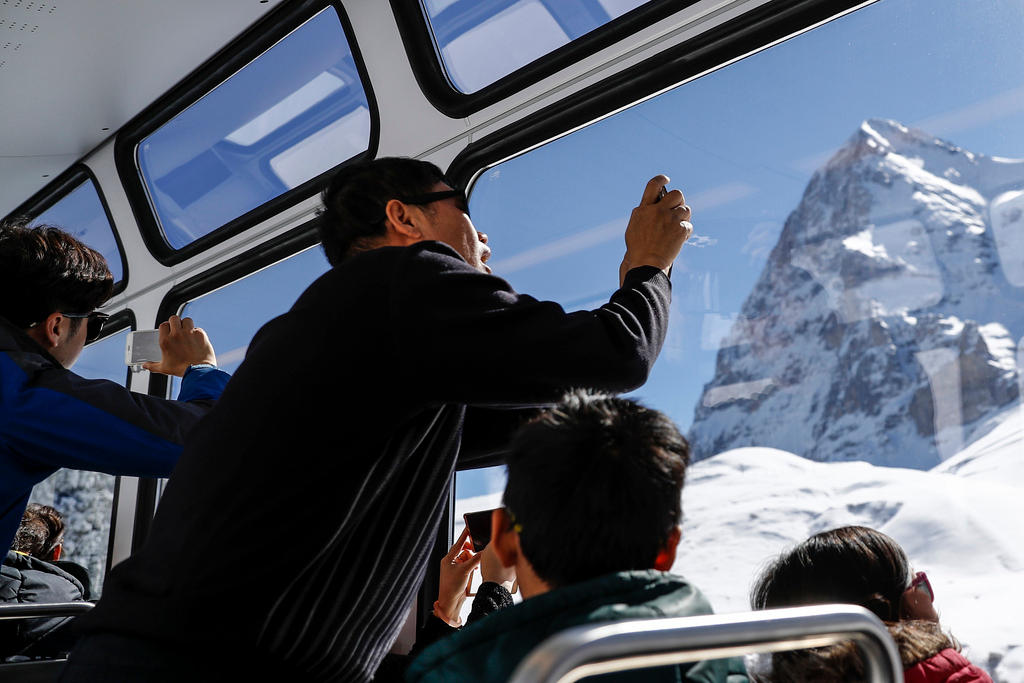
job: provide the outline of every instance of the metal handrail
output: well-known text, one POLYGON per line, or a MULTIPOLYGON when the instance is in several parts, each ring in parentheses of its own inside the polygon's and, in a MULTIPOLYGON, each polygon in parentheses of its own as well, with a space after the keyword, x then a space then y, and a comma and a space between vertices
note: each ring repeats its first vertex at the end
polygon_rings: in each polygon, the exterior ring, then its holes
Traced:
POLYGON ((82 614, 92 609, 94 604, 90 602, 78 601, 74 602, 52 603, 22 603, 0 604, 0 620, 74 616, 82 614))
POLYGON ((550 637, 521 662, 510 679, 510 683, 571 683, 589 676, 641 668, 676 664, 741 655, 753 652, 772 652, 821 647, 852 639, 864 654, 868 680, 886 683, 901 683, 903 679, 901 659, 886 626, 874 614, 858 606, 839 604, 770 610, 736 614, 631 620, 574 627, 550 637))

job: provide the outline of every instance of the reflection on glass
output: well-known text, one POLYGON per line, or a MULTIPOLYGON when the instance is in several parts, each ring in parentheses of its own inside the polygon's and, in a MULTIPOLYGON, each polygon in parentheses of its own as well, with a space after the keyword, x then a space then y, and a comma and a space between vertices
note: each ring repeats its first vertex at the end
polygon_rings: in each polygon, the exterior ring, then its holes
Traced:
MULTIPOLYGON (((231 374, 241 364, 253 336, 264 323, 290 309, 300 294, 320 275, 330 269, 321 247, 316 246, 188 303, 180 315, 194 318, 197 326, 205 330, 214 346, 219 367, 231 374)), ((175 377, 172 381, 172 396, 177 396, 180 380, 175 377)))
POLYGON ((367 149, 370 131, 369 106, 337 12, 329 6, 141 142, 137 159, 154 209, 169 244, 176 250, 367 149))
POLYGON ((949 0, 892 0, 875 4, 483 172, 471 195, 473 221, 490 236, 492 269, 520 291, 559 301, 568 309, 595 307, 613 291, 622 250, 622 231, 647 179, 663 171, 686 193, 697 234, 683 249, 673 273, 673 300, 668 338, 650 379, 635 395, 673 417, 688 433, 696 458, 683 496, 687 527, 676 568, 707 592, 718 610, 746 609, 746 590, 762 561, 817 531, 845 524, 869 525, 895 537, 915 560, 925 564, 943 596, 943 611, 975 663, 994 667, 1011 649, 1015 618, 993 615, 1024 609, 1024 587, 994 596, 989 587, 1024 580, 1020 530, 1010 520, 1024 514, 1019 447, 1024 435, 1018 342, 1024 335, 1024 243, 1018 235, 1024 187, 1024 98, 1017 74, 1024 61, 1024 9, 1014 4, 965 5, 949 0), (958 47, 941 40, 951 23, 958 26, 958 47))
POLYGON ((465 93, 472 93, 644 4, 648 0, 598 0, 594 2, 566 2, 562 0, 426 0, 425 9, 446 70, 455 87, 465 93))
POLYGON ((62 228, 105 257, 115 282, 122 281, 124 270, 113 229, 102 204, 93 180, 87 179, 41 214, 34 218, 33 224, 47 224, 62 228))
MULTIPOLYGON (((101 595, 105 573, 116 476, 95 472, 61 469, 33 488, 30 501, 54 507, 63 515, 65 524, 65 541, 62 559, 78 563, 87 569, 90 577, 92 599, 101 595)), ((90 379, 104 379, 126 385, 127 369, 124 362, 124 350, 129 329, 126 329, 97 341, 85 348, 74 367, 74 373, 90 379)))

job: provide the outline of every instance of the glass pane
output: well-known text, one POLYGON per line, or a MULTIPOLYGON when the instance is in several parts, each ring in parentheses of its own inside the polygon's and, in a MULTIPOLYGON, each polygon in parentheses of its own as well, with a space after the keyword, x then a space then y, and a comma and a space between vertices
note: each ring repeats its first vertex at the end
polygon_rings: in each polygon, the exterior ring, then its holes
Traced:
POLYGON ((645 0, 425 0, 426 14, 442 57, 443 65, 456 88, 465 94, 475 92, 526 65, 644 4, 645 0))
POLYGON ((114 232, 94 184, 91 180, 87 179, 41 214, 34 218, 33 224, 47 224, 62 228, 105 257, 115 282, 122 281, 124 270, 114 232))
POLYGON ((177 250, 249 211, 294 188, 367 149, 371 125, 367 99, 339 18, 334 8, 326 8, 141 142, 137 159, 154 210, 169 245, 177 250))
POLYGON ((813 533, 844 524, 869 525, 893 536, 933 582, 942 618, 977 664, 995 668, 1013 646, 1024 601, 1024 539, 1015 520, 1024 515, 1024 465, 1017 445, 1024 434, 1020 369, 1024 354, 1024 92, 1019 73, 1024 63, 1024 4, 941 0, 893 0, 877 3, 484 172, 472 192, 473 221, 490 236, 493 270, 524 292, 579 309, 601 305, 616 286, 623 230, 648 178, 665 171, 693 208, 696 234, 683 249, 673 271, 673 301, 667 342, 648 382, 635 394, 686 428, 697 458, 683 496, 687 522, 676 568, 706 591, 719 611, 746 610, 748 589, 764 561, 813 533), (998 585, 1001 610, 984 599, 998 585), (956 44, 943 38, 956 25, 956 44))
MULTIPOLYGON (((105 574, 116 477, 108 474, 67 469, 62 469, 33 488, 29 501, 52 506, 63 515, 66 528, 64 548, 61 559, 83 565, 88 571, 91 584, 91 596, 94 600, 101 594, 105 574)), ((124 385, 127 379, 127 370, 124 360, 124 352, 127 336, 131 329, 126 329, 86 346, 74 367, 75 374, 92 379, 105 379, 124 385)))
MULTIPOLYGON (((301 293, 318 277, 330 268, 321 247, 316 246, 188 303, 184 308, 182 315, 191 317, 207 332, 215 349, 219 368, 231 373, 241 364, 253 336, 264 323, 290 309, 301 293)), ((176 396, 180 385, 179 378, 172 378, 172 396, 176 396)))
POLYGON ((456 538, 464 526, 462 517, 464 513, 500 507, 502 494, 506 483, 506 470, 504 466, 496 466, 470 470, 456 472, 455 483, 456 500, 455 507, 456 538))
MULTIPOLYGON (((465 527, 463 515, 468 512, 474 512, 502 507, 502 496, 507 479, 506 469, 503 465, 477 469, 460 471, 455 474, 455 506, 453 539, 457 539, 465 527)), ((460 611, 464 624, 472 608, 472 599, 466 599, 460 611)), ((471 592, 475 593, 482 581, 480 572, 474 572, 471 583, 471 592)), ((514 602, 518 603, 522 596, 517 592, 513 597, 514 602)))

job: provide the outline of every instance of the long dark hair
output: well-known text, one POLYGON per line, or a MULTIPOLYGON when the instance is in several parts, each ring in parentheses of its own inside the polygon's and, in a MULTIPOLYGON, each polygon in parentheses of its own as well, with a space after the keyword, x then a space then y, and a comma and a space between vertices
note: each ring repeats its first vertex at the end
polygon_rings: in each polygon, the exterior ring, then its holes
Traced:
POLYGON ((894 622, 899 620, 900 599, 910 580, 910 566, 906 554, 896 541, 881 532, 863 526, 846 526, 813 535, 790 551, 781 555, 762 572, 751 593, 751 605, 755 609, 834 603, 860 604, 884 621, 894 622))
MULTIPOLYGON (((906 554, 897 542, 881 532, 863 526, 846 526, 815 534, 769 564, 756 581, 751 593, 751 605, 755 610, 832 603, 845 603, 863 606, 884 621, 896 642, 904 667, 909 667, 946 648, 959 649, 959 645, 951 635, 942 632, 939 624, 927 621, 900 621, 900 601, 910 581, 910 566, 906 554)), ((772 653, 770 672, 752 671, 752 680, 759 682, 804 681, 819 683, 866 681, 864 664, 853 642, 843 642, 829 647, 772 653)))

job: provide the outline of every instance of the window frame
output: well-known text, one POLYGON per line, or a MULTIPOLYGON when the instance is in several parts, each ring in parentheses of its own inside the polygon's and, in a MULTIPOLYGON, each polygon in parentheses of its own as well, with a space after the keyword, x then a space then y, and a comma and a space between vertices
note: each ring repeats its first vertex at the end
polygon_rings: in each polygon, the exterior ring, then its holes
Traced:
POLYGON ((114 154, 117 170, 144 242, 156 260, 164 266, 175 265, 260 223, 268 218, 317 194, 325 179, 344 165, 375 156, 379 139, 379 115, 369 78, 352 26, 341 2, 334 0, 302 0, 275 8, 133 118, 119 131, 115 139, 114 154), (191 106, 318 13, 330 7, 336 11, 358 72, 370 112, 370 137, 365 151, 340 163, 294 188, 237 217, 179 249, 173 248, 165 238, 158 218, 153 209, 137 157, 138 147, 144 139, 191 106))
POLYGON ((407 55, 416 79, 427 99, 442 113, 453 118, 463 118, 480 110, 555 73, 569 65, 589 57, 612 44, 700 1, 696 0, 650 0, 646 3, 514 71, 473 93, 464 93, 457 89, 449 77, 424 8, 419 0, 390 0, 407 55))
POLYGON ((7 215, 7 219, 26 216, 33 220, 66 197, 84 183, 91 181, 113 234, 122 267, 122 278, 114 283, 113 296, 126 290, 129 278, 129 265, 119 233, 99 182, 89 166, 79 161, 68 168, 40 190, 23 202, 7 215))
POLYGON ((469 193, 474 180, 487 169, 507 159, 588 125, 704 73, 716 70, 746 56, 760 51, 878 0, 777 0, 765 4, 735 19, 665 50, 605 79, 469 144, 454 159, 448 169, 448 177, 469 193))
MULTIPOLYGON (((113 497, 111 512, 104 572, 104 585, 113 567, 115 540, 117 532, 117 522, 122 476, 116 476, 114 482, 113 497)), ((126 308, 113 313, 104 326, 100 337, 86 346, 92 345, 124 330, 133 331, 137 329, 136 318, 132 309, 126 308)), ((131 369, 126 365, 124 388, 130 391, 131 369)))

